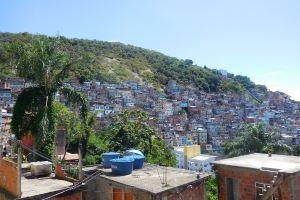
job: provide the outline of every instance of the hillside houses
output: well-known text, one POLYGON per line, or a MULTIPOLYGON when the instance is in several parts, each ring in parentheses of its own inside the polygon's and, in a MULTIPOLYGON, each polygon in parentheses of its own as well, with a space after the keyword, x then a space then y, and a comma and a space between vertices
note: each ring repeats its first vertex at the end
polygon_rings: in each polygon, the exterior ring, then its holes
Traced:
MULTIPOLYGON (((195 144, 211 144, 216 151, 220 151, 224 142, 233 138, 241 123, 252 123, 263 122, 268 126, 276 127, 283 132, 283 140, 287 139, 287 144, 292 138, 292 144, 297 143, 299 131, 299 104, 289 99, 289 97, 277 92, 269 92, 265 100, 260 103, 256 101, 251 96, 231 93, 224 94, 206 93, 191 87, 185 87, 177 85, 175 81, 170 81, 166 87, 165 94, 158 92, 154 88, 137 83, 133 81, 127 81, 120 84, 86 83, 79 89, 88 95, 91 106, 91 110, 97 112, 99 118, 104 118, 108 116, 120 113, 122 110, 129 109, 139 108, 147 111, 154 120, 148 123, 157 128, 162 138, 171 145, 175 146, 195 144)), ((264 96, 255 90, 255 96, 260 97, 264 96)))
MULTIPOLYGON (((105 84, 98 82, 85 82, 81 85, 73 82, 65 83, 65 86, 70 87, 82 92, 87 96, 90 106, 90 110, 97 113, 98 127, 100 128, 111 123, 111 116, 115 115, 127 109, 134 109, 138 108, 147 111, 152 119, 149 124, 154 126, 158 131, 161 137, 169 144, 175 146, 198 144, 202 144, 203 148, 207 144, 212 145, 214 152, 222 152, 222 145, 228 140, 234 138, 237 131, 242 123, 253 123, 262 122, 271 127, 275 127, 282 132, 282 143, 293 145, 300 143, 300 104, 292 100, 285 94, 278 92, 268 92, 267 95, 260 94, 258 90, 254 91, 255 98, 265 96, 262 101, 258 102, 250 94, 220 93, 206 93, 192 87, 178 86, 175 81, 170 81, 165 89, 165 93, 160 92, 148 85, 143 85, 134 81, 126 81, 119 84, 105 84)), ((3 79, 0 83, 0 107, 11 113, 17 96, 24 87, 28 85, 23 79, 3 79)), ((67 100, 62 96, 58 94, 56 99, 63 103, 67 100)))

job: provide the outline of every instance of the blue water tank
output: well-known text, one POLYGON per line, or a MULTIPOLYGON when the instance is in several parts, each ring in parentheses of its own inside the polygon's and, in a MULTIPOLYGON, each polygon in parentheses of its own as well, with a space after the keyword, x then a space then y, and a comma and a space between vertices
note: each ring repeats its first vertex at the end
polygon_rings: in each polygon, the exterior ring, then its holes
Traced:
POLYGON ((138 155, 134 154, 136 155, 125 156, 128 157, 130 157, 134 159, 134 162, 133 169, 139 169, 143 168, 144 163, 145 159, 146 158, 142 155, 138 155))
POLYGON ((134 158, 130 157, 124 157, 122 158, 113 159, 112 158, 111 163, 112 174, 117 175, 127 175, 132 173, 134 161, 134 158))
POLYGON ((111 163, 110 160, 114 159, 119 158, 120 154, 116 152, 109 152, 107 153, 103 153, 102 156, 102 163, 104 168, 109 168, 111 167, 111 163))

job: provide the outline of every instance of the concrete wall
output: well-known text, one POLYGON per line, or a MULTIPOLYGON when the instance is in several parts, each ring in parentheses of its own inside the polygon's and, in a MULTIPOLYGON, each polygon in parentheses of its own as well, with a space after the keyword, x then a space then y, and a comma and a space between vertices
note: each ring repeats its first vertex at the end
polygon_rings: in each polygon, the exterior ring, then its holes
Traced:
MULTIPOLYGON (((119 184, 101 177, 98 177, 98 178, 92 181, 90 181, 86 189, 86 190, 91 191, 95 191, 93 192, 88 192, 84 195, 85 199, 92 200, 113 200, 114 189, 119 189, 121 190, 121 194, 116 196, 121 196, 121 198, 116 198, 121 200, 125 200, 125 194, 126 193, 130 193, 133 198, 132 200, 147 200, 151 199, 151 197, 149 193, 143 191, 137 190, 129 186, 123 185, 124 184, 119 184)), ((127 198, 126 198, 126 200, 131 200, 127 198)))
MULTIPOLYGON (((251 200, 256 198, 256 193, 255 182, 263 183, 272 185, 271 181, 273 177, 273 174, 269 172, 251 169, 243 168, 231 167, 219 166, 215 166, 218 181, 219 195, 219 200, 226 200, 227 191, 226 190, 226 178, 232 178, 238 180, 238 198, 245 200, 251 200)), ((298 174, 289 176, 290 177, 285 178, 283 182, 280 187, 280 192, 278 190, 275 194, 278 198, 281 191, 281 200, 300 200, 300 176, 298 172, 298 174)))
POLYGON ((18 170, 17 163, 0 158, 0 188, 8 192, 12 195, 16 197, 20 197, 21 195, 21 190, 18 177, 18 170))
POLYGON ((206 198, 205 184, 203 183, 196 183, 198 184, 194 184, 191 186, 183 186, 179 188, 177 188, 173 190, 159 195, 151 199, 160 200, 164 198, 162 197, 167 197, 167 200, 176 200, 180 199, 187 200, 205 200, 206 198))
POLYGON ((156 195, 152 194, 148 192, 144 191, 111 181, 101 177, 100 177, 95 180, 90 182, 85 190, 92 191, 96 192, 88 192, 84 195, 84 199, 93 200, 115 200, 113 197, 114 192, 114 188, 121 192, 121 195, 117 195, 117 200, 160 200, 166 198, 166 200, 175 200, 179 199, 190 200, 205 200, 205 187, 204 182, 198 183, 193 184, 192 186, 188 186, 188 185, 173 189, 169 191, 156 195), (125 193, 130 194, 126 197, 125 193))

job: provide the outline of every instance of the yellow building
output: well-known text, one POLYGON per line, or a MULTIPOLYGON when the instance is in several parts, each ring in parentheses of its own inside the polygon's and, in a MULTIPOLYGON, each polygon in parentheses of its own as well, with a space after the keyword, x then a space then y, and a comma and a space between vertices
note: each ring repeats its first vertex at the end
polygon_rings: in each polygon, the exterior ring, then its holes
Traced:
POLYGON ((184 166, 186 170, 187 167, 188 159, 198 156, 201 154, 200 150, 200 148, 201 150, 200 145, 192 145, 188 146, 184 146, 184 166))

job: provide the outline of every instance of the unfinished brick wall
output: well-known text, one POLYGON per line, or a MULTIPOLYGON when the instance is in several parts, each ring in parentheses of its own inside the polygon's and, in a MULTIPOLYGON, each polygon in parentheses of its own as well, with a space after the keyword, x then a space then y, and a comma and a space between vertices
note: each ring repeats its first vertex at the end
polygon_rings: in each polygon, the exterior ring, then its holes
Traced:
POLYGON ((74 183, 72 182, 76 182, 77 180, 73 178, 69 177, 68 176, 64 171, 61 165, 60 164, 56 164, 55 168, 55 172, 56 178, 68 181, 74 183))
POLYGON ((21 190, 18 177, 18 170, 17 163, 0 158, 0 188, 3 189, 8 192, 12 195, 16 197, 20 197, 21 195, 21 190))
POLYGON ((174 193, 174 191, 170 192, 167 196, 169 197, 166 199, 171 200, 183 199, 192 200, 204 200, 205 198, 205 184, 203 183, 199 184, 196 184, 188 186, 183 187, 185 188, 179 189, 178 193, 174 193))
POLYGON ((82 193, 80 192, 74 192, 76 193, 67 194, 57 197, 55 197, 55 200, 82 200, 82 193))
POLYGON ((55 169, 55 173, 56 177, 64 180, 66 179, 66 175, 62 168, 60 164, 56 164, 55 169))
MULTIPOLYGON (((218 176, 219 200, 226 200, 226 178, 238 179, 238 198, 245 200, 255 199, 256 195, 255 182, 270 184, 274 174, 265 171, 243 168, 219 166, 214 166, 218 176)), ((297 191, 300 191, 300 184, 293 184, 291 183, 296 182, 300 183, 300 176, 292 176, 286 177, 280 187, 281 197, 282 200, 300 200, 300 194, 297 194, 297 191)), ((279 193, 277 191, 276 196, 278 197, 279 193)))
POLYGON ((300 173, 297 173, 294 177, 292 181, 292 185, 293 195, 295 199, 296 200, 300 200, 300 173))

